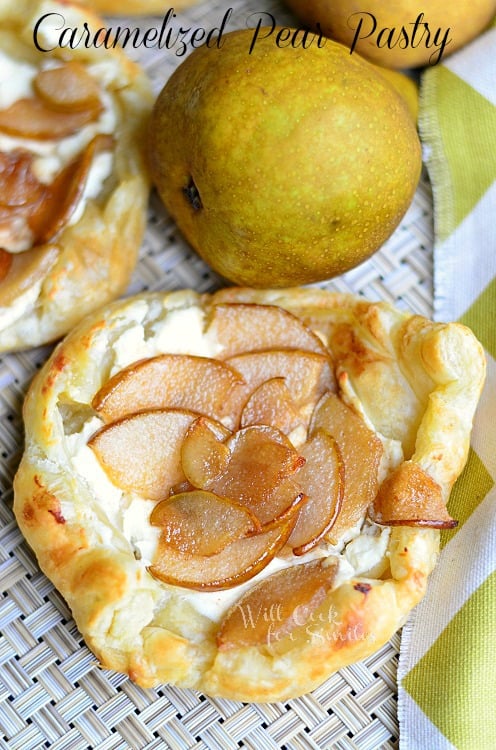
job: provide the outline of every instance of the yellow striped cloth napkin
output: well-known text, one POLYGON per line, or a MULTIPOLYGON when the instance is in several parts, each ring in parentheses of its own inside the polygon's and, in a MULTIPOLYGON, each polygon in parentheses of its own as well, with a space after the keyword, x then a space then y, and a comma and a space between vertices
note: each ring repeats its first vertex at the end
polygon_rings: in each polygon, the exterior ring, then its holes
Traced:
POLYGON ((488 364, 487 381, 476 417, 469 461, 452 494, 448 510, 460 522, 457 529, 442 534, 440 559, 426 597, 403 630, 399 670, 400 750, 496 750, 496 299, 496 30, 494 26, 465 48, 422 74, 419 124, 425 159, 433 187, 435 224, 434 275, 435 317, 441 321, 458 320, 470 326, 485 348, 488 364))

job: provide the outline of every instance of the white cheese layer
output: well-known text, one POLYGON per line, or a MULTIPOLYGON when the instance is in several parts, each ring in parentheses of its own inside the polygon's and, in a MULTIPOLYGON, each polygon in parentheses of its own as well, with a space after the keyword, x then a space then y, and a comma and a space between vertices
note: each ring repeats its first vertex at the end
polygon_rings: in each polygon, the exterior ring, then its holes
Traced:
MULTIPOLYGON (((97 508, 92 518, 93 524, 106 525, 107 529, 100 529, 102 543, 110 542, 112 536, 125 541, 139 563, 145 567, 151 564, 156 553, 160 530, 150 525, 149 517, 154 504, 137 496, 121 491, 108 478, 86 441, 104 424, 96 417, 91 417, 78 431, 66 436, 66 446, 73 469, 89 489, 97 508)), ((198 612, 216 622, 245 590, 272 573, 289 566, 328 556, 337 557, 339 562, 336 585, 372 570, 386 560, 390 529, 378 526, 363 518, 353 529, 349 530, 339 545, 333 547, 325 543, 307 554, 298 558, 290 554, 277 557, 256 576, 244 584, 219 592, 202 592, 176 589, 176 593, 189 602, 198 612)), ((171 310, 149 330, 143 323, 138 309, 136 316, 115 340, 112 349, 114 357, 111 373, 116 372, 140 358, 150 357, 162 353, 187 353, 202 356, 215 356, 220 352, 217 343, 204 335, 204 313, 199 307, 171 310)), ((70 516, 71 508, 62 508, 62 512, 70 516)))
POLYGON ((34 66, 24 62, 12 59, 0 49, 0 109, 7 109, 20 98, 30 97, 32 94, 32 82, 36 72, 34 66))

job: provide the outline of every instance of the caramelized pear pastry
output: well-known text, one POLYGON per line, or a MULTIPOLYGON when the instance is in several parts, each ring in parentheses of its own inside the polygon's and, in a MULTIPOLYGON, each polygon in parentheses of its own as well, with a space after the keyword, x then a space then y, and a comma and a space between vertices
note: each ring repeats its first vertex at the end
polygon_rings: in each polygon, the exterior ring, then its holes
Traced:
POLYGON ((62 19, 69 28, 101 28, 102 22, 90 12, 65 3, 27 2, 20 0, 0 5, 0 351, 10 351, 46 343, 60 337, 86 314, 119 295, 126 287, 134 267, 145 226, 149 184, 142 153, 143 134, 153 100, 146 75, 119 50, 58 44, 62 19))
POLYGON ((232 288, 206 296, 187 291, 141 295, 114 303, 86 318, 60 343, 29 389, 24 408, 26 446, 14 485, 16 518, 42 569, 66 599, 83 636, 102 667, 123 672, 144 688, 165 682, 236 700, 258 702, 288 699, 312 690, 339 668, 372 654, 390 638, 424 594, 438 551, 440 529, 456 526, 445 505, 467 458, 472 421, 485 376, 484 351, 470 330, 459 324, 441 324, 360 298, 313 289, 266 291, 232 288))

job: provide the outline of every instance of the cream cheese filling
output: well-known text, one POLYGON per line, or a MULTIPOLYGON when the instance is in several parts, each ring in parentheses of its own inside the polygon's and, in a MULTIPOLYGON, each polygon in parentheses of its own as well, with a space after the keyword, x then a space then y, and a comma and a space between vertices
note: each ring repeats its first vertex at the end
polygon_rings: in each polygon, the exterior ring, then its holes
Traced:
MULTIPOLYGON (((149 517, 154 504, 134 494, 122 491, 110 481, 87 441, 103 423, 97 416, 91 416, 79 429, 66 428, 65 448, 74 471, 89 490, 94 502, 93 510, 89 508, 85 511, 91 515, 92 528, 96 529, 102 544, 111 544, 117 539, 127 544, 137 563, 145 568, 151 564, 157 549, 161 529, 150 526, 149 517)), ((196 611, 214 621, 219 621, 225 612, 246 589, 277 570, 318 558, 331 556, 339 558, 336 586, 356 576, 366 574, 387 561, 390 529, 378 526, 363 517, 353 529, 349 530, 336 547, 323 542, 314 550, 301 557, 283 553, 270 562, 259 574, 245 583, 226 590, 211 592, 201 592, 174 587, 175 594, 193 606, 196 611)), ((219 352, 219 344, 204 333, 205 314, 199 307, 192 306, 182 309, 170 310, 148 330, 138 312, 112 343, 113 362, 110 373, 115 373, 138 359, 164 353, 179 353, 215 357, 219 352)), ((390 466, 401 460, 395 446, 391 447, 388 441, 383 441, 388 456, 385 463, 390 466)), ((62 507, 63 514, 70 519, 72 509, 62 507)))

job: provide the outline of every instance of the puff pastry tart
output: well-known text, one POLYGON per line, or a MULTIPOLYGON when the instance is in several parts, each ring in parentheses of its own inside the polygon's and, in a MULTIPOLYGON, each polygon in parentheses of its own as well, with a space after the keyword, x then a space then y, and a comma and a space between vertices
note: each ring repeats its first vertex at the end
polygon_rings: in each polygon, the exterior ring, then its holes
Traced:
POLYGON ((102 22, 90 12, 66 3, 6 2, 0 8, 0 351, 10 351, 53 341, 72 327, 82 316, 119 295, 125 289, 134 267, 145 226, 149 181, 142 154, 142 138, 152 101, 151 91, 145 74, 119 50, 77 44, 71 50, 66 32, 61 44, 61 25, 70 30, 102 28, 102 22))
POLYGON ((237 700, 258 702, 279 700, 309 692, 336 670, 377 650, 400 626, 423 594, 438 551, 439 530, 456 524, 445 508, 449 493, 466 460, 472 421, 485 375, 483 349, 470 331, 459 324, 438 324, 380 303, 314 289, 263 291, 233 288, 202 296, 190 291, 142 295, 112 304, 86 319, 60 344, 33 383, 25 402, 26 448, 15 481, 15 514, 43 570, 68 601, 81 632, 102 666, 125 673, 145 688, 166 682, 237 700))

